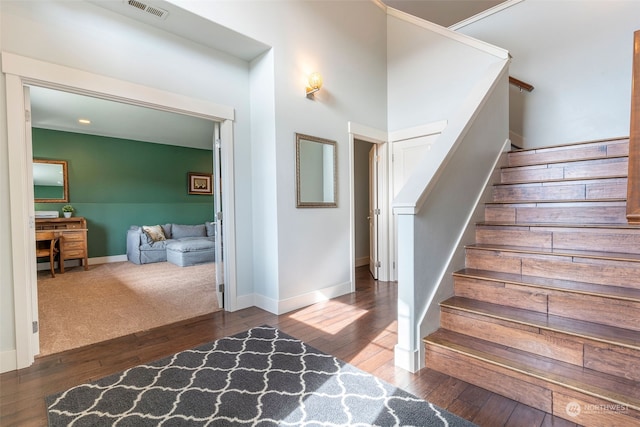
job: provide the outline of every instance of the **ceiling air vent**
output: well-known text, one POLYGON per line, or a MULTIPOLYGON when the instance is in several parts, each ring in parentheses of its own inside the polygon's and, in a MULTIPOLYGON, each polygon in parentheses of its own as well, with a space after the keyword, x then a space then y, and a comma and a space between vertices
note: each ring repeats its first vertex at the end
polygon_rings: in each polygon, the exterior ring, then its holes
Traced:
POLYGON ((169 12, 163 9, 152 6, 145 3, 141 1, 135 0, 125 0, 125 3, 142 11, 161 19, 165 19, 168 15, 169 12))

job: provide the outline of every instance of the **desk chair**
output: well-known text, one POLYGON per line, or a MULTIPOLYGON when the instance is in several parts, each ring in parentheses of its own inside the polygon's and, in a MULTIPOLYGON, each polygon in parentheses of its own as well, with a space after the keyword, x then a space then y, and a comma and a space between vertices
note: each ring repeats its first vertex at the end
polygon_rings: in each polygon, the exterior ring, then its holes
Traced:
MULTIPOLYGON (((44 257, 48 257, 50 262, 50 269, 52 277, 55 278, 55 256, 60 252, 56 246, 57 243, 62 236, 62 233, 58 231, 36 231, 36 258, 44 257)), ((61 272, 63 272, 62 262, 62 257, 59 257, 59 262, 61 266, 61 272)))

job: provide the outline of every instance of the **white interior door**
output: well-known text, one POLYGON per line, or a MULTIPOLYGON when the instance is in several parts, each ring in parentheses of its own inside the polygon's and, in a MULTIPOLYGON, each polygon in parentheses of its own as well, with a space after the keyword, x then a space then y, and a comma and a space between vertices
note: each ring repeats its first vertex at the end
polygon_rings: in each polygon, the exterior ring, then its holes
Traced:
MULTIPOLYGON (((40 353, 39 333, 38 291, 37 276, 37 264, 34 256, 33 259, 33 267, 30 272, 31 276, 30 284, 31 314, 32 328, 31 345, 32 353, 34 356, 40 353)), ((25 122, 25 144, 28 159, 33 159, 31 107, 30 87, 25 85, 24 90, 25 122)), ((33 246, 31 253, 35 255, 35 212, 30 211, 29 225, 33 235, 30 242, 30 246, 33 246)), ((33 186, 33 174, 32 176, 33 165, 32 161, 28 161, 27 169, 31 171, 29 188, 31 192, 29 196, 30 200, 34 201, 33 186)), ((31 205, 33 210, 33 203, 31 205)))
POLYGON ((370 238, 369 263, 369 268, 374 279, 378 279, 380 263, 379 259, 378 248, 379 217, 380 211, 378 204, 378 171, 379 157, 377 153, 377 144, 372 144, 369 154, 369 234, 370 238))
POLYGON ((223 239, 223 229, 222 200, 222 183, 221 176, 222 172, 221 161, 222 158, 221 153, 222 145, 220 131, 220 123, 214 122, 214 163, 213 172, 214 204, 216 237, 215 238, 215 251, 216 289, 219 306, 224 309, 224 291, 225 287, 224 280, 223 239))

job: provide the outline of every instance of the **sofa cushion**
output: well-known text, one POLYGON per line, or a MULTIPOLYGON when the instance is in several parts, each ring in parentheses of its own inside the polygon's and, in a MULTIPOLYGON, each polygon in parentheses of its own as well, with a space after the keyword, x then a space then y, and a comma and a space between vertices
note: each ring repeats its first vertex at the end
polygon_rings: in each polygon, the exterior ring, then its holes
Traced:
POLYGON ((171 237, 174 239, 180 239, 188 237, 207 237, 206 228, 204 224, 192 225, 188 225, 172 224, 171 231, 171 237))
POLYGON ((149 226, 143 225, 142 228, 144 232, 151 241, 152 242, 164 241, 166 238, 163 227, 159 225, 149 226))
POLYGON ((179 240, 173 240, 167 243, 166 247, 167 251, 182 252, 193 252, 211 250, 215 248, 215 243, 212 239, 190 238, 186 238, 179 240))
POLYGON ((145 251, 165 251, 168 243, 172 242, 174 240, 165 240, 161 241, 141 243, 143 244, 140 245, 140 250, 145 251))

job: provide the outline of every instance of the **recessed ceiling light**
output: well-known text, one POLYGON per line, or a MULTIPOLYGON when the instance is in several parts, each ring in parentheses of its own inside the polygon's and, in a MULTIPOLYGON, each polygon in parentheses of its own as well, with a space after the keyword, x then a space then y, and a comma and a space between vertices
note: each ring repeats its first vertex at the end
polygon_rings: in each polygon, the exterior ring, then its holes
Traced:
POLYGON ((78 121, 80 124, 84 124, 86 125, 91 124, 91 121, 89 119, 85 119, 81 118, 82 119, 78 119, 78 121))

